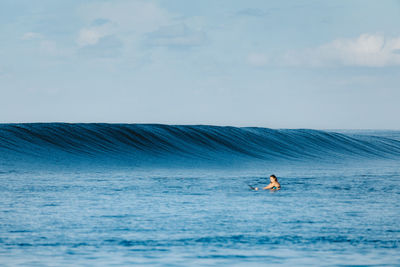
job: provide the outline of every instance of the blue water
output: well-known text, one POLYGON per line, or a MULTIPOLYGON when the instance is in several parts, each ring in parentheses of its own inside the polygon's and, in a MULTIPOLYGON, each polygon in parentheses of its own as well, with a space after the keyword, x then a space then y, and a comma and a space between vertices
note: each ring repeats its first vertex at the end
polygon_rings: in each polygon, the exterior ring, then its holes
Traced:
POLYGON ((2 124, 0 128, 0 266, 103 266, 132 264, 158 266, 258 266, 262 265, 281 266, 400 266, 400 131, 352 131, 274 130, 262 128, 249 128, 193 126, 95 124, 2 124), (252 191, 247 185, 266 186, 268 174, 277 174, 282 187, 280 191, 252 191))

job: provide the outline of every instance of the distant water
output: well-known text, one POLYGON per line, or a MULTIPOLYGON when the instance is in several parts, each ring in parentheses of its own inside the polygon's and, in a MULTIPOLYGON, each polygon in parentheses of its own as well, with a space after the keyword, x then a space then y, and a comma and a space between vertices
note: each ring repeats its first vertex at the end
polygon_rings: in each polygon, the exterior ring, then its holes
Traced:
POLYGON ((1 124, 0 129, 0 266, 103 266, 131 264, 157 266, 319 266, 323 265, 334 266, 360 265, 365 266, 400 266, 400 131, 353 131, 275 130, 263 128, 246 128, 203 126, 184 126, 121 124, 1 124), (252 191, 247 185, 264 186, 271 173, 277 174, 282 186, 281 191, 252 191))

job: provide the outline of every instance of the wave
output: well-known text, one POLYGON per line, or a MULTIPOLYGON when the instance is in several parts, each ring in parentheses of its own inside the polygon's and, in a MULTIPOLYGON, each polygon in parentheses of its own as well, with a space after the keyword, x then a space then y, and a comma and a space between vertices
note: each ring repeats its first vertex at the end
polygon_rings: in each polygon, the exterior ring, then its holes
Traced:
POLYGON ((400 141, 393 138, 364 134, 356 134, 304 129, 273 129, 253 127, 244 127, 193 125, 132 124, 78 123, 23 123, 21 124, 0 124, 0 161, 12 160, 57 161, 77 159, 89 159, 95 161, 99 159, 152 163, 157 162, 189 161, 202 162, 218 162, 235 160, 246 161, 295 161, 345 159, 400 158, 400 141))

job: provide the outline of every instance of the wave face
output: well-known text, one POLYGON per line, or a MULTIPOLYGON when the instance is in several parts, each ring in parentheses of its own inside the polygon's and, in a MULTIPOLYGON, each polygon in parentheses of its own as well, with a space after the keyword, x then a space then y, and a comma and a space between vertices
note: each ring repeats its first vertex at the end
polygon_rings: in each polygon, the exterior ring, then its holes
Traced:
POLYGON ((213 163, 237 161, 243 162, 248 161, 266 162, 273 161, 293 161, 357 159, 370 159, 385 158, 396 159, 400 158, 400 140, 395 138, 365 134, 342 133, 304 129, 295 129, 275 130, 266 128, 246 127, 229 127, 198 125, 190 126, 177 126, 157 124, 107 124, 91 123, 87 124, 49 123, 28 123, 24 124, 0 124, 0 161, 33 161, 54 162, 91 160, 92 161, 105 160, 109 162, 119 161, 148 164, 163 162, 169 163, 178 162, 213 163))

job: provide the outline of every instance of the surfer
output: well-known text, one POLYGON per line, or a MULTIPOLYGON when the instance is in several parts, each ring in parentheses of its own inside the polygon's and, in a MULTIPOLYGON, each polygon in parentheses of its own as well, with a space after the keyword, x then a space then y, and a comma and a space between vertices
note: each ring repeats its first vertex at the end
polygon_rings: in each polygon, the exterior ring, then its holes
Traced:
MULTIPOLYGON (((268 189, 273 190, 280 190, 281 187, 279 182, 278 181, 277 177, 273 174, 271 175, 270 176, 270 184, 262 189, 264 189, 264 190, 268 189)), ((255 186, 254 190, 258 190, 260 188, 256 187, 255 186)))

